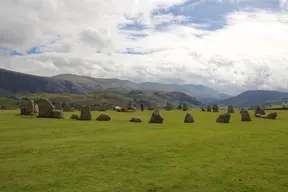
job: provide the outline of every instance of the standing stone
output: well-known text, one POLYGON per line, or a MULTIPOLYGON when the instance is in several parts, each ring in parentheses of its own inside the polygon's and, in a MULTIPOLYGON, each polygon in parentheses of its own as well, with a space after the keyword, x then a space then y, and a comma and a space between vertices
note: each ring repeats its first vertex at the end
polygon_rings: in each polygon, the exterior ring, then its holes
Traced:
POLYGON ((20 114, 23 115, 34 115, 34 100, 31 100, 27 98, 23 98, 22 101, 22 106, 20 108, 20 114))
POLYGON ((121 107, 120 106, 116 106, 112 108, 114 109, 112 110, 119 112, 121 111, 121 107))
POLYGON ((64 118, 64 115, 63 111, 57 110, 53 110, 50 115, 50 118, 64 118))
POLYGON ((266 119, 271 119, 275 120, 278 114, 276 113, 278 112, 272 112, 274 113, 270 113, 270 114, 266 116, 266 119))
POLYGON ((212 108, 213 112, 218 112, 219 109, 217 105, 215 103, 212 108))
POLYGON ((39 112, 38 117, 51 117, 51 114, 55 108, 52 103, 51 101, 46 98, 43 98, 39 99, 37 103, 39 108, 39 112))
POLYGON ((139 118, 141 117, 137 117, 135 116, 133 117, 128 121, 133 122, 141 122, 143 121, 139 118))
POLYGON ((259 117, 264 118, 266 114, 265 111, 258 106, 257 105, 255 112, 255 117, 259 117))
POLYGON ((142 111, 144 111, 144 104, 142 103, 140 104, 141 110, 142 111))
POLYGON ((90 120, 92 119, 91 114, 91 110, 90 105, 85 105, 81 107, 81 113, 79 119, 80 120, 90 120))
POLYGON ((112 118, 108 115, 103 113, 95 120, 100 121, 110 121, 111 119, 112 118))
POLYGON ((70 109, 71 112, 74 112, 75 110, 74 106, 73 108, 72 106, 70 109))
POLYGON ((225 114, 219 116, 216 120, 216 122, 221 123, 229 123, 231 115, 229 113, 225 113, 225 114))
POLYGON ((189 113, 187 113, 184 119, 184 123, 194 123, 194 119, 192 115, 189 113))
POLYGON ((232 105, 229 105, 228 108, 228 113, 234 113, 235 111, 232 105))
POLYGON ((134 105, 133 104, 132 111, 132 112, 136 112, 137 110, 136 106, 134 105))
POLYGON ((243 109, 241 111, 241 121, 245 122, 252 121, 251 117, 248 111, 243 109))
POLYGON ((27 107, 27 112, 26 110, 27 114, 28 115, 34 115, 34 100, 28 100, 27 107))
POLYGON ((159 124, 163 123, 164 119, 161 114, 160 110, 159 109, 155 109, 152 114, 150 118, 149 124, 150 123, 159 123, 159 124))
POLYGON ((206 110, 208 111, 206 112, 211 112, 212 109, 210 105, 208 105, 206 110))
POLYGON ((44 98, 37 101, 37 102, 39 109, 38 117, 43 118, 41 117, 45 118, 43 117, 50 118, 64 118, 64 115, 62 111, 58 110, 56 110, 51 101, 46 98, 44 98))

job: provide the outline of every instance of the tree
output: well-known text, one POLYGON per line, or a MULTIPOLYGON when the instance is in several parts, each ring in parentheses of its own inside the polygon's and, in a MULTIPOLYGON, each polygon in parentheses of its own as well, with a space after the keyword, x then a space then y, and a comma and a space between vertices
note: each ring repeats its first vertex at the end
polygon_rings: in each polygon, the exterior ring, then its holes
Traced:
POLYGON ((181 110, 182 110, 182 106, 183 105, 179 104, 178 109, 181 110))
POLYGON ((167 100, 166 106, 166 110, 172 110, 174 107, 172 103, 168 101, 167 100))
POLYGON ((186 101, 183 105, 183 111, 187 111, 188 109, 188 103, 186 101))

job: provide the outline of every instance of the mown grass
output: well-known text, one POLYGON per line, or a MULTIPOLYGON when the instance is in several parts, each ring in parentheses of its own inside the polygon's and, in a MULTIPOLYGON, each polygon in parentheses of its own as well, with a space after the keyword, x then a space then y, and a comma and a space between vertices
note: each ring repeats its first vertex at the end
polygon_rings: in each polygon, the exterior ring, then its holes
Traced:
MULTIPOLYGON (((106 112, 112 116, 111 122, 84 121, 32 118, 16 116, 17 111, 0 111, 0 192, 42 192, 46 191, 69 192, 162 192, 166 191, 185 192, 189 191, 210 192, 227 191, 256 192, 288 191, 288 111, 279 111, 279 115, 277 120, 254 119, 249 123, 240 122, 240 116, 238 110, 232 117, 231 124, 218 124, 214 121, 220 113, 207 113, 196 110, 190 110, 197 122, 193 124, 183 124, 185 112, 179 111, 162 111, 165 118, 164 124, 156 125, 147 124, 151 111, 131 113, 106 112), (139 124, 127 122, 132 115, 139 115, 144 122, 139 124)), ((92 119, 96 119, 100 112, 95 112, 92 119)), ((65 113, 67 118, 72 114, 65 113)))

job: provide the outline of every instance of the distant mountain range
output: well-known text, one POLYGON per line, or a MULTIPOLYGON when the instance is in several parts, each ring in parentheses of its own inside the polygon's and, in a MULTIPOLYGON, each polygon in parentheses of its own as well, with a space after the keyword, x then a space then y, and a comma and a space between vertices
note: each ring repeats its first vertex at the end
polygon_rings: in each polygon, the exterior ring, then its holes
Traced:
POLYGON ((80 76, 69 74, 64 74, 58 75, 51 77, 45 77, 30 75, 22 73, 1 69, 0 70, 0 95, 22 94, 26 94, 42 92, 51 93, 64 93, 81 94, 85 94, 98 91, 103 91, 110 88, 122 88, 132 90, 155 91, 178 92, 182 92, 194 97, 195 98, 200 101, 205 100, 225 99, 230 97, 230 96, 219 92, 213 89, 200 85, 187 84, 183 85, 171 84, 166 84, 150 82, 138 83, 126 80, 114 79, 109 79, 95 78, 84 76, 80 76))
POLYGON ((271 102, 276 102, 281 103, 284 98, 288 98, 288 93, 285 92, 257 90, 247 91, 233 97, 219 92, 213 89, 201 85, 185 84, 186 85, 168 84, 156 83, 152 82, 136 83, 128 80, 96 78, 66 74, 57 75, 52 77, 45 77, 30 75, 22 73, 1 69, 0 70, 0 96, 19 95, 27 95, 35 93, 66 94, 77 94, 100 93, 118 94, 126 98, 135 98, 134 93, 138 93, 137 97, 142 98, 143 94, 146 97, 153 95, 153 101, 159 102, 162 98, 162 105, 164 100, 175 100, 172 102, 188 102, 194 105, 200 105, 200 102, 208 104, 217 104, 226 106, 230 104, 234 105, 236 107, 248 107, 252 105, 256 105, 271 102))
POLYGON ((287 99, 288 102, 288 93, 286 92, 273 91, 265 90, 251 90, 242 93, 238 95, 237 96, 222 100, 214 101, 214 103, 226 105, 232 104, 236 107, 247 107, 251 106, 260 105, 271 102, 271 103, 276 102, 280 103, 285 101, 283 100, 286 99, 287 99))

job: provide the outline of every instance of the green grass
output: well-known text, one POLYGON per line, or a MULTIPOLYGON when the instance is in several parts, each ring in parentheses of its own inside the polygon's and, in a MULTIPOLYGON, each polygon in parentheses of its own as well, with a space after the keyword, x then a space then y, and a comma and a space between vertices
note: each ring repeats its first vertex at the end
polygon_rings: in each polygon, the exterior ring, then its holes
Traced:
MULTIPOLYGON (((183 124, 185 112, 179 111, 163 111, 164 124, 156 125, 147 124, 151 111, 131 113, 106 112, 113 118, 110 122, 85 121, 50 119, 44 119, 15 116, 16 111, 0 111, 0 192, 45 192, 49 191, 58 192, 169 192, 185 192, 189 191, 210 192, 221 192, 225 191, 242 192, 283 192, 288 191, 288 111, 279 111, 278 120, 253 119, 250 123, 239 122, 240 116, 238 111, 232 115, 231 124, 216 124, 215 119, 221 113, 207 113, 196 110, 191 110, 196 122, 195 124, 183 124), (139 115, 144 122, 139 124, 127 122, 132 115, 139 115)), ((92 119, 96 119, 100 112, 95 112, 92 119)), ((67 119, 71 113, 65 113, 67 119)))

